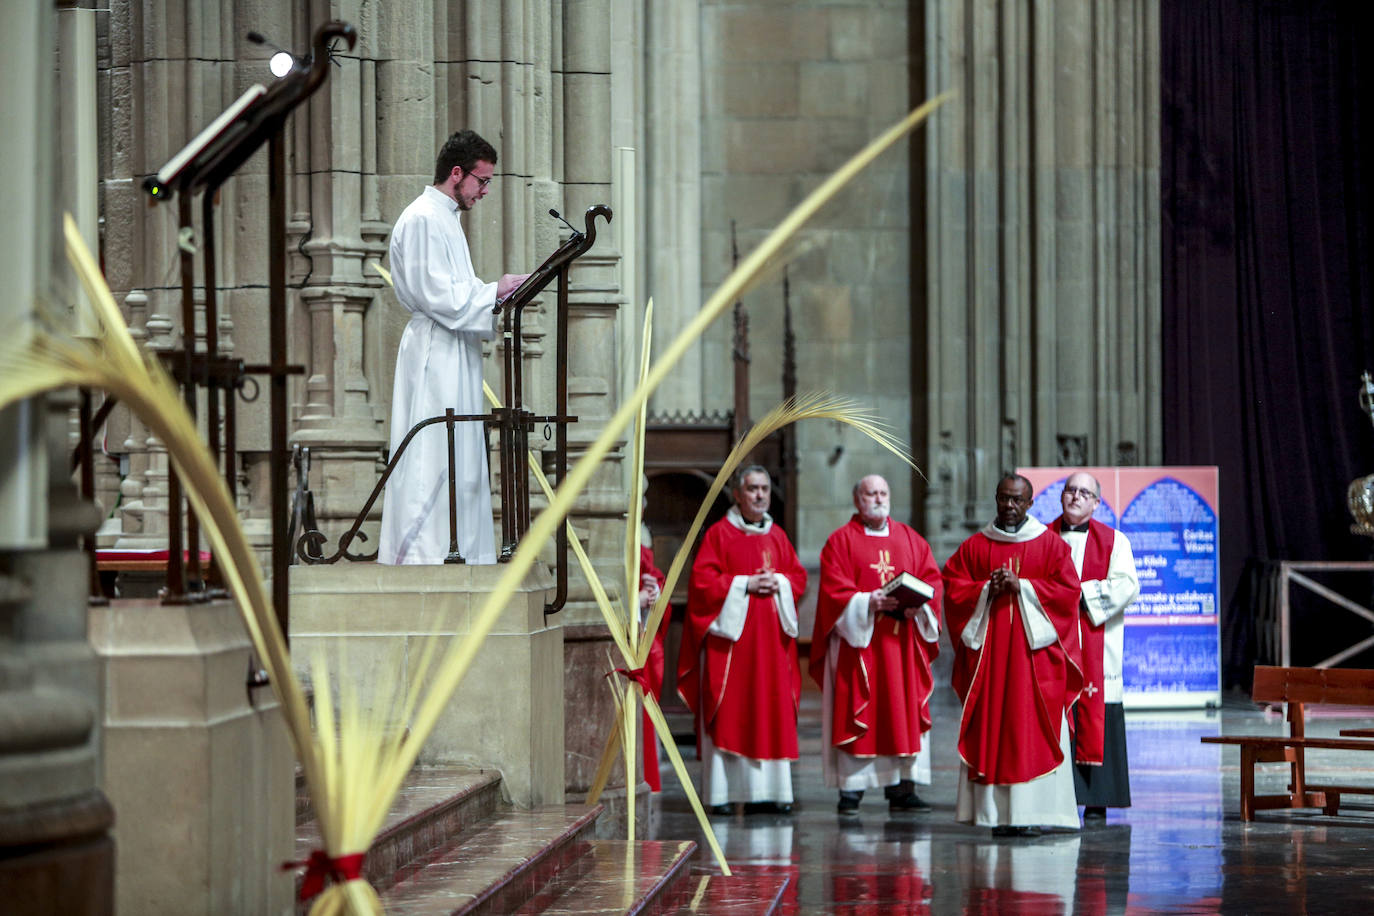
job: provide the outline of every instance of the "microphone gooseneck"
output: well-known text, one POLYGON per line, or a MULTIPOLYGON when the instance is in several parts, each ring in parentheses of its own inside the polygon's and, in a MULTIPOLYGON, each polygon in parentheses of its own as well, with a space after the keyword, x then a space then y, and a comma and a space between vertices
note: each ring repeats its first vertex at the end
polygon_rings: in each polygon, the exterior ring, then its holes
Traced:
POLYGON ((575 235, 580 235, 577 229, 570 224, 556 209, 550 208, 549 215, 560 221, 564 225, 575 235))

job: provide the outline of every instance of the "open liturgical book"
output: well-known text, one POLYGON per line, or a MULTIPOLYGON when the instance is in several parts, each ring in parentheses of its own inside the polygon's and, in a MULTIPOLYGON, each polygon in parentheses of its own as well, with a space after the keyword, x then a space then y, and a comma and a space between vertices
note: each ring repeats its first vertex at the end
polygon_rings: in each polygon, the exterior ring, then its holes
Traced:
POLYGON ((901 572, 880 587, 884 594, 896 598, 900 604, 897 609, 882 612, 889 616, 897 618, 905 618, 904 609, 922 606, 934 597, 934 590, 932 586, 908 572, 901 572))

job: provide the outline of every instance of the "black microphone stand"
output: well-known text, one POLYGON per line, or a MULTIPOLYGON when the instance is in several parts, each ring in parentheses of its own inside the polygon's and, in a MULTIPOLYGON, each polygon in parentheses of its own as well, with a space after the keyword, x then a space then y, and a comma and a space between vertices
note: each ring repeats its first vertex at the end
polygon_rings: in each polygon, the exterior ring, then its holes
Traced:
MULTIPOLYGON (((508 562, 519 539, 530 527, 529 476, 523 467, 534 422, 551 422, 556 430, 552 482, 555 486, 565 478, 567 469, 567 424, 578 419, 568 415, 568 288, 572 262, 592 247, 596 237, 595 217, 611 220, 613 211, 602 203, 589 208, 585 214, 585 232, 577 231, 554 211, 549 211, 572 230, 572 235, 539 266, 516 290, 495 306, 502 313, 504 406, 496 411, 500 454, 502 514, 502 546, 499 560, 508 562), (552 281, 557 280, 556 307, 556 413, 550 417, 536 417, 524 407, 521 317, 524 308, 552 281)), ((557 589, 554 600, 545 606, 545 614, 557 613, 567 601, 567 525, 559 525, 556 533, 557 589)))

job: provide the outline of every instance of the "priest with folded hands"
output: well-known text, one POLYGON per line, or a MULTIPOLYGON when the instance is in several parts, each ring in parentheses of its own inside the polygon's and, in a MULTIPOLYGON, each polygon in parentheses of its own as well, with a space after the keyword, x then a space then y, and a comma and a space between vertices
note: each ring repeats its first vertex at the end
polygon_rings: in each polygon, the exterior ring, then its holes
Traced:
POLYGON ((823 773, 826 785, 839 790, 838 814, 856 816, 865 790, 883 788, 891 812, 931 810, 914 789, 931 783, 929 732, 931 725, 929 701, 933 686, 931 663, 938 653, 941 576, 928 543, 912 527, 890 518, 890 489, 884 477, 869 474, 853 486, 855 516, 829 536, 821 554, 820 586, 810 652, 810 673, 823 690, 822 723, 823 773), (908 584, 895 595, 883 587, 903 581, 908 584))
POLYGON ((1067 712, 1083 687, 1081 652, 1077 638, 1080 585, 1070 550, 1062 538, 1027 513, 1032 501, 1032 485, 1020 475, 1009 475, 996 488, 996 519, 964 542, 944 566, 945 612, 955 653, 952 684, 963 705, 957 746, 961 762, 955 820, 992 828, 994 836, 1035 836, 1046 826, 1076 829, 1079 825, 1072 773, 1072 759, 1067 712))
POLYGON ((806 587, 807 575, 788 537, 767 513, 771 503, 771 478, 765 469, 754 464, 739 471, 732 492, 735 505, 705 533, 693 563, 678 671, 678 692, 695 715, 703 777, 702 796, 714 815, 732 814, 734 804, 743 803, 747 814, 791 813, 793 800, 790 763, 798 757, 797 721, 801 682, 797 651, 797 603, 806 587))

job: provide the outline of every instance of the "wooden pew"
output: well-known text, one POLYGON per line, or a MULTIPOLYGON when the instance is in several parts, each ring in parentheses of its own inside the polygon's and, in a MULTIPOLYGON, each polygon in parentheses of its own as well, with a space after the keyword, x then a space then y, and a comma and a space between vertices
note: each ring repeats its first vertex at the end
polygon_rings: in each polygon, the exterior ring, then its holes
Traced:
POLYGON ((1258 703, 1287 703, 1288 736, 1250 736, 1230 735, 1201 737, 1203 743, 1238 745, 1240 749, 1241 820, 1252 821, 1256 810, 1304 808, 1321 808, 1326 815, 1336 815, 1342 794, 1374 794, 1374 787, 1310 783, 1306 778, 1305 751, 1309 749, 1374 751, 1374 739, 1348 734, 1354 732, 1374 736, 1374 729, 1350 729, 1337 738, 1308 737, 1305 732, 1305 706, 1313 704, 1369 706, 1374 717, 1374 670, 1255 666, 1252 699, 1258 703), (1272 762, 1288 763, 1290 770, 1290 782, 1287 793, 1255 795, 1255 764, 1272 762))

